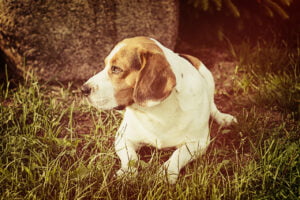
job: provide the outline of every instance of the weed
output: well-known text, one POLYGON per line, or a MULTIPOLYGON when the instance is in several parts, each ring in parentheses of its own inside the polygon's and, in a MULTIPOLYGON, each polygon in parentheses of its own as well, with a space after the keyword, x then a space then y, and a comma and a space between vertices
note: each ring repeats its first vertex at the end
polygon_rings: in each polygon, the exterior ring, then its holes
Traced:
POLYGON ((254 94, 253 104, 261 105, 265 105, 270 108, 276 107, 280 110, 287 113, 292 113, 297 118, 299 117, 300 109, 300 67, 299 63, 300 59, 299 46, 295 49, 290 49, 284 44, 280 46, 277 44, 262 44, 258 43, 255 47, 251 48, 249 44, 244 43, 236 47, 238 49, 234 52, 240 52, 237 57, 240 62, 240 66, 236 69, 238 75, 240 72, 240 77, 235 80, 236 91, 237 90, 243 91, 245 95, 254 94))

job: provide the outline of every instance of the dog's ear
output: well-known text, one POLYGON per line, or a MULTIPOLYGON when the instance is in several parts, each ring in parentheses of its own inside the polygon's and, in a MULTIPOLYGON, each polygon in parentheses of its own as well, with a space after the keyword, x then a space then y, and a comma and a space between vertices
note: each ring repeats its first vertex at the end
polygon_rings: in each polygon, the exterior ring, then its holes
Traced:
POLYGON ((136 103, 141 106, 146 106, 150 107, 158 104, 162 101, 169 96, 173 89, 176 84, 176 79, 174 74, 171 69, 170 65, 161 51, 157 51, 154 47, 154 50, 143 50, 139 52, 140 57, 141 67, 137 79, 136 84, 134 89, 133 98, 136 103))

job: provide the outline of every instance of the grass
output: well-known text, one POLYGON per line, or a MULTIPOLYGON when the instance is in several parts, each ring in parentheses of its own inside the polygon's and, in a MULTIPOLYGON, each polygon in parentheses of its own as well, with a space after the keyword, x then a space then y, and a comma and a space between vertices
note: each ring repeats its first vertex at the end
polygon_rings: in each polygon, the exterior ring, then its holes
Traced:
POLYGON ((139 175, 135 178, 118 179, 113 176, 120 164, 113 147, 114 134, 121 121, 121 115, 115 111, 105 112, 96 110, 82 103, 80 98, 71 85, 65 86, 57 86, 39 82, 30 75, 14 87, 8 79, 1 85, 0 108, 1 116, 0 125, 0 199, 6 199, 144 199, 300 199, 300 157, 299 88, 299 48, 291 52, 287 48, 261 47, 256 51, 245 44, 236 47, 236 58, 240 60, 234 80, 234 93, 230 100, 236 105, 232 112, 237 115, 239 124, 229 128, 219 128, 213 121, 211 125, 212 142, 206 154, 184 168, 176 185, 167 185, 155 175, 162 162, 170 156, 171 151, 163 152, 147 147, 140 151, 139 175), (261 57, 270 53, 275 54, 266 58, 261 57))

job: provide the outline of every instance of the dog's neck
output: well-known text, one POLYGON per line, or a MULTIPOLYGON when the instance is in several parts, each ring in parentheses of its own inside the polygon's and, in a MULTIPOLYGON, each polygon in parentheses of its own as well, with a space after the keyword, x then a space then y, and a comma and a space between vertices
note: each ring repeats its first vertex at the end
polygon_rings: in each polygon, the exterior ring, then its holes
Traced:
POLYGON ((157 105, 149 107, 144 107, 134 103, 130 106, 126 108, 126 112, 127 111, 131 113, 134 113, 135 117, 139 117, 140 114, 143 114, 144 117, 146 112, 148 117, 147 121, 148 120, 160 121, 160 119, 166 119, 170 118, 170 122, 175 113, 177 113, 177 116, 180 108, 178 101, 176 97, 176 93, 175 88, 170 95, 167 98, 157 105))

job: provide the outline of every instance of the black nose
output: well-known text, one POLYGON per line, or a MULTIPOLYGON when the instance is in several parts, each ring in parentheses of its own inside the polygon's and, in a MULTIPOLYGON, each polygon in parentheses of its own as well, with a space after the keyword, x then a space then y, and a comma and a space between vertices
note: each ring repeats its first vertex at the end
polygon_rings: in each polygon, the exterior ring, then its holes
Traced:
POLYGON ((88 96, 91 92, 91 87, 89 87, 89 86, 85 84, 85 86, 84 84, 81 88, 81 91, 84 96, 88 96))

